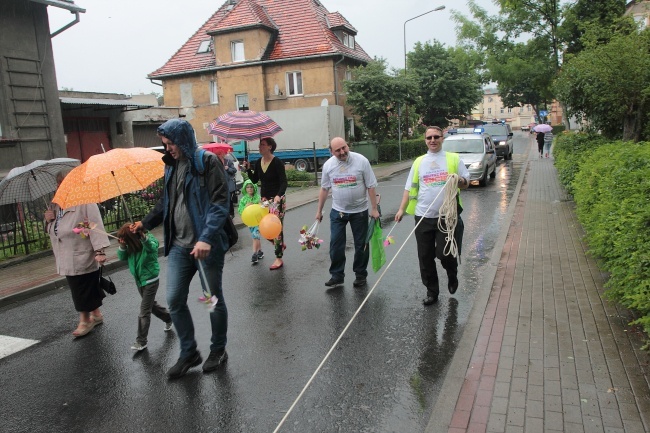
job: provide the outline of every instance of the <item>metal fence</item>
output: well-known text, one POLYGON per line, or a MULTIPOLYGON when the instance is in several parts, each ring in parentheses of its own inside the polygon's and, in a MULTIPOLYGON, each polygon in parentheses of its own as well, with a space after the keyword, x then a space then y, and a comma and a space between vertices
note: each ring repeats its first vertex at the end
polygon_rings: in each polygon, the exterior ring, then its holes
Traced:
MULTIPOLYGON (((51 194, 32 202, 11 204, 0 206, 0 260, 4 260, 18 256, 31 254, 36 252, 51 249, 49 235, 45 232, 44 213, 53 196, 51 194)), ((124 198, 133 219, 137 221, 143 218, 156 203, 162 194, 163 179, 162 178, 144 190, 124 195, 124 198)), ((115 198, 98 204, 106 230, 110 233, 115 232, 125 223, 131 222, 120 198, 115 198)))

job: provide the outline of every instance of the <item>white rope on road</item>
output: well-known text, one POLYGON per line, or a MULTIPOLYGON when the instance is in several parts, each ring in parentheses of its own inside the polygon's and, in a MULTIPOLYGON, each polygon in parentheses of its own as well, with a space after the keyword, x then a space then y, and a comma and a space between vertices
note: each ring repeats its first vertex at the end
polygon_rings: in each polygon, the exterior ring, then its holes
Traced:
MULTIPOLYGON (((389 269, 400 253, 423 219, 422 217, 411 231, 398 250, 395 255, 388 264, 377 280, 331 347, 292 404, 278 424, 273 433, 277 433, 307 390, 345 334, 364 306, 385 274, 389 269)), ((436 196, 426 209, 425 215, 443 191, 444 193, 444 199, 440 214, 442 220, 443 215, 442 210, 444 206, 446 214, 444 218, 451 218, 450 223, 453 218, 453 228, 449 223, 447 228, 451 231, 451 237, 454 246, 449 248, 457 253, 456 243, 453 234, 456 224, 457 219, 456 200, 456 195, 458 191, 458 176, 455 174, 450 174, 442 190, 436 196), (453 207, 453 211, 449 210, 453 207)), ((449 234, 447 240, 448 242, 449 234)))

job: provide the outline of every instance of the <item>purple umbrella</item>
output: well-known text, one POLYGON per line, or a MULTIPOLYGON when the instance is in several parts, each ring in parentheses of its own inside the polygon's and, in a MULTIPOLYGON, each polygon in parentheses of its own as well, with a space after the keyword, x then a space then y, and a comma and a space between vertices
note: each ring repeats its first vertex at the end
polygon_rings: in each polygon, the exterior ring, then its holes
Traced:
POLYGON ((538 132, 546 133, 552 131, 552 127, 550 125, 546 124, 539 124, 533 128, 533 131, 538 132))
POLYGON ((244 140, 248 141, 257 140, 267 137, 271 137, 282 131, 282 128, 272 119, 266 114, 259 112, 247 110, 241 110, 223 114, 211 122, 207 130, 209 134, 217 136, 225 141, 244 140))

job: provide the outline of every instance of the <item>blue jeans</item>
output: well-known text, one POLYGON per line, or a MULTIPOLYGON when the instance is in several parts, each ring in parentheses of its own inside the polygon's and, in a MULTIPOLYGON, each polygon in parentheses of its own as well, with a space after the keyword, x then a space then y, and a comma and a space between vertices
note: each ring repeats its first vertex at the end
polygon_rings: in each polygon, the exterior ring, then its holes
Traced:
MULTIPOLYGON (((197 345, 194 335, 194 327, 191 315, 187 303, 190 283, 193 277, 198 270, 198 262, 190 255, 191 249, 172 245, 168 256, 167 277, 167 291, 166 298, 171 318, 179 338, 181 352, 179 357, 184 358, 191 355, 196 351, 197 345)), ((213 248, 209 256, 203 263, 203 267, 211 294, 218 298, 218 302, 213 312, 209 313, 212 333, 210 351, 217 350, 225 348, 227 339, 228 313, 222 290, 222 279, 225 253, 213 248)), ((206 291, 208 291, 204 281, 200 281, 206 291)))
POLYGON ((369 223, 367 210, 357 213, 341 213, 333 209, 330 213, 331 241, 330 239, 330 257, 331 261, 330 272, 332 278, 336 280, 343 281, 345 276, 345 267, 346 259, 345 255, 346 235, 346 226, 349 221, 353 236, 355 251, 353 265, 353 270, 357 278, 365 279, 368 275, 367 268, 369 260, 369 248, 364 248, 369 223))

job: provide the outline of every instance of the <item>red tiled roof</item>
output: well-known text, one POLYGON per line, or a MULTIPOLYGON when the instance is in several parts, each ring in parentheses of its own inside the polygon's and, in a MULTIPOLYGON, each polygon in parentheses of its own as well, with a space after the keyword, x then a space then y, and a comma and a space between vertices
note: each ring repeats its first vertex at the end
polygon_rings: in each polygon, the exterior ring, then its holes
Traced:
POLYGON ((200 42, 209 38, 208 32, 218 32, 259 25, 279 29, 273 47, 265 60, 277 60, 322 55, 344 55, 366 63, 372 60, 357 42, 354 49, 344 46, 330 28, 335 15, 339 27, 344 21, 350 29, 354 29, 341 14, 331 13, 319 2, 312 0, 239 0, 234 8, 227 9, 228 2, 224 3, 171 58, 160 68, 150 74, 148 78, 159 78, 171 75, 177 75, 217 68, 214 52, 196 54, 200 42))
POLYGON ((358 31, 338 12, 328 13, 327 18, 329 22, 329 27, 334 28, 343 27, 349 30, 356 35, 358 31))
POLYGON ((213 29, 207 31, 211 34, 217 34, 222 32, 226 32, 230 30, 236 30, 247 27, 263 25, 269 28, 277 30, 276 26, 270 18, 263 7, 251 0, 240 0, 229 13, 220 20, 213 29))

